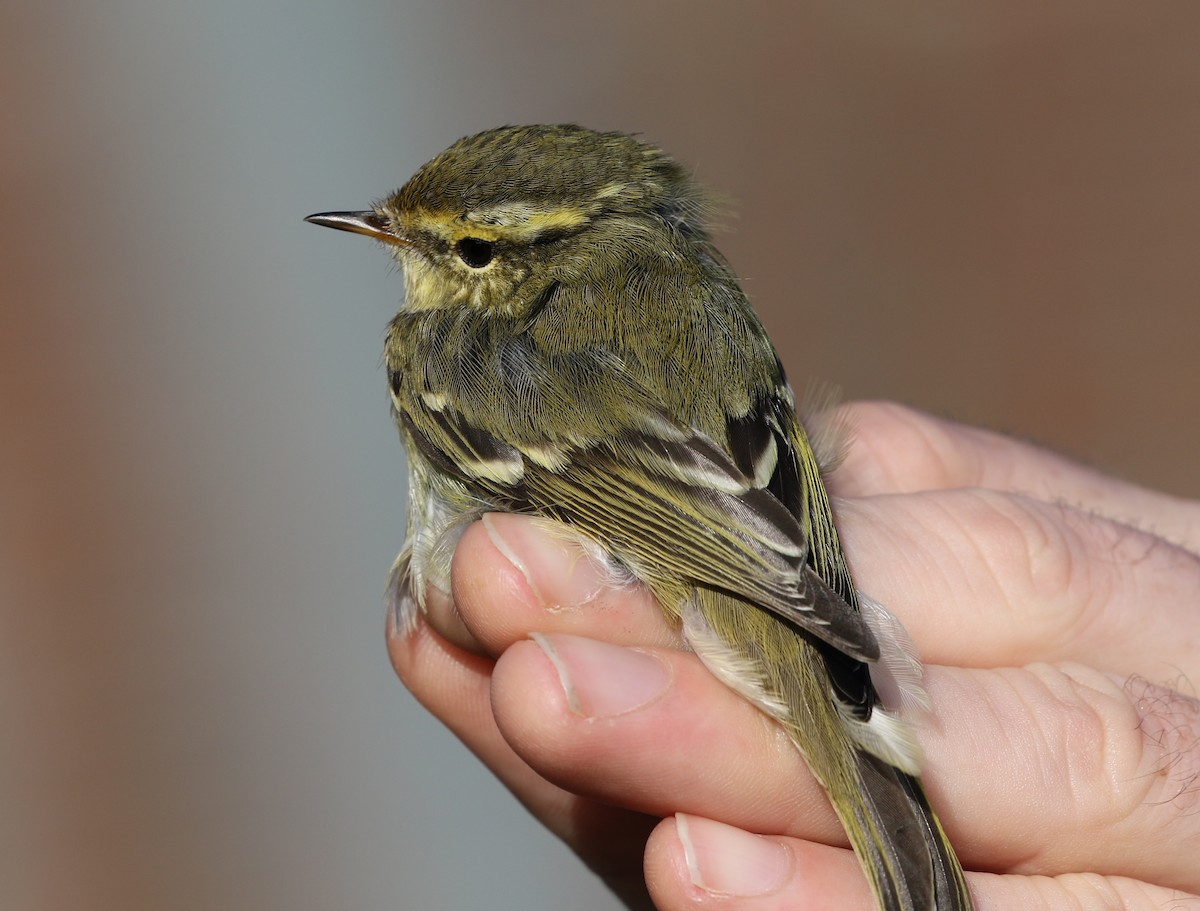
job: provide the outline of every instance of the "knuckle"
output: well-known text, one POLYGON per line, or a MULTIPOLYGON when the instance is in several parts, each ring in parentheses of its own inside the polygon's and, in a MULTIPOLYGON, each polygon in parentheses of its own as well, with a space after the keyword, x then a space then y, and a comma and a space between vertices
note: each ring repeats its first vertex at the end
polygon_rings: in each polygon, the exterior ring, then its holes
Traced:
POLYGON ((854 446, 863 448, 871 462, 891 466, 891 472, 898 477, 913 473, 919 478, 940 473, 945 460, 942 447, 937 444, 937 429, 932 419, 910 407, 891 402, 879 401, 867 401, 848 404, 838 409, 838 420, 851 428, 854 446))
POLYGON ((1113 676, 1082 665, 1034 665, 1026 669, 1032 684, 1022 695, 1026 709, 1038 724, 1038 772, 1047 786, 1064 795, 1063 806, 1075 807, 1074 818, 1063 818, 1066 832, 1124 829, 1134 832, 1170 832, 1173 839, 1200 841, 1200 819, 1195 811, 1200 804, 1200 702, 1183 694, 1135 677, 1123 683, 1113 676))
POLYGON ((1011 593, 1008 599, 1016 624, 1038 637, 1037 648, 1043 651, 1069 644, 1090 631, 1104 616, 1097 606, 1111 603, 1123 566, 1111 547, 1112 530, 1105 528, 1106 521, 1060 504, 1049 504, 1025 495, 979 490, 972 492, 986 516, 972 520, 973 527, 986 529, 984 541, 989 556, 985 562, 991 566, 1001 589, 1011 593))
POLYGON ((1137 733, 1136 716, 1121 687, 1108 676, 1083 665, 1031 665, 1011 680, 1022 715, 1034 721, 1027 749, 1030 760, 1029 774, 1037 780, 1040 793, 1059 795, 1060 806, 1073 809, 1058 818, 1065 832, 1094 831, 1097 826, 1110 826, 1127 818, 1143 802, 1144 786, 1139 773, 1143 743, 1137 733))

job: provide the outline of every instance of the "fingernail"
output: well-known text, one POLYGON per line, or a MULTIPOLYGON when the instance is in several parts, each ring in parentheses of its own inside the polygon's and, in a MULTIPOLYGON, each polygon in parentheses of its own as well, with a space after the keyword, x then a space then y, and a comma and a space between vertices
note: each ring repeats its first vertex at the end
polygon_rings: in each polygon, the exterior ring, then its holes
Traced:
POLYGON ((485 530, 496 549, 523 574, 539 606, 551 610, 575 607, 587 603, 606 587, 607 582, 603 568, 587 555, 577 538, 573 539, 565 528, 561 534, 550 533, 548 523, 527 517, 498 513, 488 513, 481 517, 485 530))
POLYGON ((530 637, 545 653, 556 669, 570 709, 576 714, 586 718, 614 717, 631 712, 654 701, 669 688, 672 675, 669 667, 653 655, 577 636, 533 633, 530 637))
POLYGON ((793 861, 791 853, 782 845, 766 837, 752 834, 728 825, 700 817, 676 814, 677 831, 682 844, 689 873, 693 885, 713 895, 729 897, 749 897, 765 895, 779 890, 791 876, 793 861))

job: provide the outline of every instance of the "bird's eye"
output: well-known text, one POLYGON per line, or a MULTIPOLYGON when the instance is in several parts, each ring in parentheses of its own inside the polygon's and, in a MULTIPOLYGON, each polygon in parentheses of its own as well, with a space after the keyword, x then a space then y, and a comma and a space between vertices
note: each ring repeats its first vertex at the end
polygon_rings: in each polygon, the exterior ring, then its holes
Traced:
POLYGON ((474 269, 481 269, 488 265, 493 259, 495 254, 495 242, 473 237, 464 237, 455 244, 455 251, 464 264, 474 269))

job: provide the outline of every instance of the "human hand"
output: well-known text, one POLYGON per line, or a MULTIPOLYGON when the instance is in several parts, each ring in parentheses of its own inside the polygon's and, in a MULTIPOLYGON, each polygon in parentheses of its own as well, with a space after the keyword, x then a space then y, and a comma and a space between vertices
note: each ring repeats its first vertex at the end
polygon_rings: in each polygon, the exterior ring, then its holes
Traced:
MULTIPOLYGON (((915 720, 927 756, 923 780, 963 863, 978 908, 1163 908, 1200 899, 1200 709, 1188 682, 1200 679, 1200 506, 1117 481, 1025 444, 890 405, 870 404, 845 409, 855 431, 845 461, 828 480, 857 584, 902 619, 924 660, 933 713, 915 720)), ((411 637, 389 636, 391 658, 406 686, 474 751, 540 820, 561 837, 634 908, 729 908, 822 907, 871 909, 871 894, 823 793, 786 737, 767 719, 707 674, 641 587, 614 589, 574 543, 537 520, 493 514, 467 531, 455 555, 454 600, 433 591, 430 618, 411 637)))

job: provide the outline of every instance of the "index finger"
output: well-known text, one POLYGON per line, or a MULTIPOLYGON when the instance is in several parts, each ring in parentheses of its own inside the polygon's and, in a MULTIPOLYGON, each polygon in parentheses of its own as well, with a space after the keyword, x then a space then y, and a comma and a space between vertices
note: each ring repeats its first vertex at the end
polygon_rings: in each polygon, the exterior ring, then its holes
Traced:
POLYGON ((867 402, 842 406, 828 421, 848 428, 849 437, 843 458, 825 478, 832 495, 853 497, 962 488, 980 488, 1023 494, 1045 502, 1069 505, 1084 511, 1092 511, 1134 527, 1152 531, 1155 535, 1193 550, 1200 550, 1200 505, 1193 501, 1153 491, 1106 475, 1063 456, 1007 436, 949 421, 895 403, 867 402))

